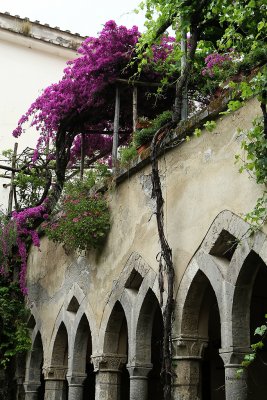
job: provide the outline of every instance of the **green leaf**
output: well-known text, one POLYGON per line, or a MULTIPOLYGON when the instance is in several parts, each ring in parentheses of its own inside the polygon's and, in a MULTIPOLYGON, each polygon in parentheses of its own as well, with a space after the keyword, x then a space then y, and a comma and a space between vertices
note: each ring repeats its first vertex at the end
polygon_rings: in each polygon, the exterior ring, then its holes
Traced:
POLYGON ((254 331, 254 335, 258 335, 263 336, 265 333, 267 329, 267 326, 266 325, 262 325, 261 327, 256 328, 255 333, 254 331))
POLYGON ((194 130, 194 134, 196 137, 200 137, 202 133, 201 129, 197 128, 194 130))

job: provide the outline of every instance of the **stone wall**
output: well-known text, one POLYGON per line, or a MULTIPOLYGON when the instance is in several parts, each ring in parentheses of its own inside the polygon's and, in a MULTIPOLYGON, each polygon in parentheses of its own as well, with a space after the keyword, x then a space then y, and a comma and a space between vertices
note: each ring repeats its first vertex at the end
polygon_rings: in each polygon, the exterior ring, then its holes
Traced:
MULTIPOLYGON (((158 266, 156 256, 160 250, 154 213, 155 205, 151 197, 150 165, 148 165, 120 183, 109 194, 112 222, 111 229, 104 250, 81 255, 65 253, 64 249, 42 238, 40 250, 33 248, 29 257, 28 270, 29 305, 34 319, 32 338, 41 356, 35 361, 28 354, 25 381, 26 399, 34 399, 43 384, 30 376, 40 373, 41 363, 45 381, 45 399, 63 399, 67 390, 69 399, 85 399, 91 389, 97 399, 148 399, 159 400, 163 397, 160 382, 160 341, 162 337, 162 323, 157 276, 158 266)), ((259 233, 252 238, 247 237, 248 226, 241 218, 243 214, 252 209, 262 189, 245 174, 239 174, 234 155, 239 152, 242 138, 237 128, 250 128, 252 119, 261 112, 257 100, 252 100, 235 113, 218 119, 215 133, 204 132, 200 138, 194 138, 166 152, 159 161, 163 188, 166 235, 173 250, 176 302, 173 329, 173 359, 176 374, 173 391, 174 399, 246 399, 259 400, 266 389, 262 387, 256 394, 254 385, 244 378, 236 379, 236 371, 250 344, 250 332, 255 327, 251 325, 250 308, 257 312, 257 293, 260 289, 260 281, 265 280, 266 247, 267 243, 264 233, 259 233)), ((267 305, 266 295, 262 295, 262 303, 267 305)), ((260 322, 260 316, 252 321, 254 325, 260 322)), ((252 373, 258 375, 256 365, 252 373)))

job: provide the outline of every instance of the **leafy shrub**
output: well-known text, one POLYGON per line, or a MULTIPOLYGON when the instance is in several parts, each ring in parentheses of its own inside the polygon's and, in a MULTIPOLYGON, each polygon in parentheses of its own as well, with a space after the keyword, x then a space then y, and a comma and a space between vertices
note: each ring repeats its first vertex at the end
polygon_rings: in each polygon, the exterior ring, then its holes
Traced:
POLYGON ((40 198, 41 194, 46 183, 46 179, 43 175, 42 177, 39 172, 33 169, 32 169, 30 173, 24 173, 24 171, 17 172, 14 182, 16 186, 16 191, 19 201, 21 207, 28 207, 33 204, 37 203, 40 198))
POLYGON ((8 365, 12 357, 19 353, 27 352, 30 349, 31 343, 27 326, 28 311, 25 308, 24 303, 24 299, 17 283, 10 283, 9 279, 4 275, 0 274, 0 308, 1 312, 0 319, 0 368, 6 368, 8 365))
POLYGON ((127 166, 137 155, 138 154, 136 149, 135 146, 131 145, 130 147, 126 147, 120 150, 120 162, 122 166, 127 166))
POLYGON ((156 131, 172 119, 172 112, 170 111, 164 111, 164 112, 151 121, 151 125, 149 127, 139 130, 134 133, 134 143, 136 147, 139 147, 151 141, 156 131))
POLYGON ((0 211, 0 273, 7 273, 9 269, 9 260, 12 255, 13 246, 17 245, 16 244, 17 238, 17 233, 16 224, 0 211))
POLYGON ((152 126, 150 127, 141 129, 140 131, 136 131, 134 135, 134 142, 136 147, 139 147, 151 141, 156 131, 156 129, 152 126))
POLYGON ((93 191, 92 187, 97 180, 97 173, 94 171, 87 174, 86 180, 75 180, 67 184, 64 193, 58 212, 52 221, 44 222, 43 226, 48 237, 54 241, 62 243, 67 251, 80 250, 84 250, 92 248, 100 248, 106 237, 110 227, 110 216, 107 202, 104 195, 93 191))

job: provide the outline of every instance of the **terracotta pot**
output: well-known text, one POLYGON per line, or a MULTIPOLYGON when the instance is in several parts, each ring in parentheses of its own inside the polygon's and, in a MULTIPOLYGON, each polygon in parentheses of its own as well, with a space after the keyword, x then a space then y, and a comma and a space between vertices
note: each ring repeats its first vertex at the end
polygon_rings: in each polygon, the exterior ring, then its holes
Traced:
POLYGON ((138 154, 140 154, 151 145, 149 144, 144 144, 139 147, 137 149, 138 154))

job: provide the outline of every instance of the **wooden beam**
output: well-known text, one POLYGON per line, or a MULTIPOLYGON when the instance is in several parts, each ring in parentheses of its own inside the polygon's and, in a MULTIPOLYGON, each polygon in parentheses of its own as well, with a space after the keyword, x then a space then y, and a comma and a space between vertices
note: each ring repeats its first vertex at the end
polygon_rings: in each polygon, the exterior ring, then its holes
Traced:
POLYGON ((85 152, 85 142, 84 135, 81 135, 81 155, 80 172, 80 178, 81 182, 83 180, 84 168, 85 152))
POLYGON ((16 161, 17 155, 18 143, 15 143, 12 158, 12 166, 11 164, 12 169, 10 186, 10 190, 8 204, 8 214, 11 214, 12 210, 13 199, 14 191, 14 185, 15 173, 14 171, 16 167, 16 161))
POLYGON ((133 132, 137 131, 136 130, 138 116, 137 105, 137 88, 138 87, 134 86, 133 91, 133 132))
MULTIPOLYGON (((82 132, 79 134, 84 135, 92 135, 96 134, 111 135, 109 136, 113 135, 114 131, 109 131, 97 130, 94 130, 90 131, 82 132)), ((119 134, 122 135, 127 135, 131 132, 124 131, 120 131, 119 134)))
MULTIPOLYGON (((185 30, 182 31, 181 42, 181 50, 183 54, 181 58, 181 74, 182 74, 186 66, 187 60, 187 35, 185 30)), ((183 89, 182 98, 182 99, 181 120, 186 120, 188 117, 188 87, 187 82, 183 89)))
POLYGON ((117 161, 118 138, 119 126, 120 103, 120 94, 119 89, 120 88, 116 87, 115 110, 114 121, 113 145, 112 152, 112 167, 114 172, 116 171, 117 161))
POLYGON ((161 83, 153 82, 146 82, 142 81, 130 80, 118 78, 118 79, 115 80, 115 82, 123 84, 126 84, 130 86, 138 86, 153 87, 157 87, 161 86, 161 83))

